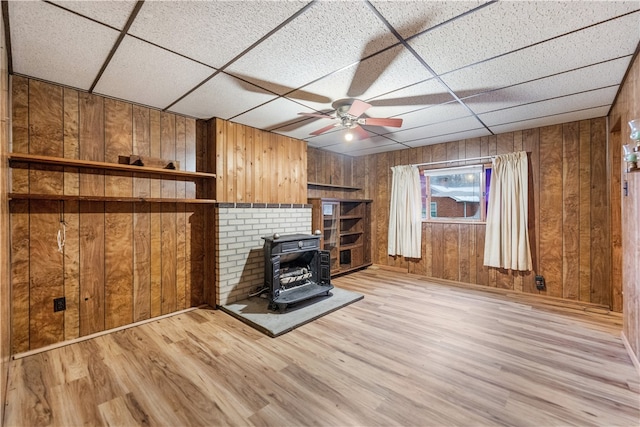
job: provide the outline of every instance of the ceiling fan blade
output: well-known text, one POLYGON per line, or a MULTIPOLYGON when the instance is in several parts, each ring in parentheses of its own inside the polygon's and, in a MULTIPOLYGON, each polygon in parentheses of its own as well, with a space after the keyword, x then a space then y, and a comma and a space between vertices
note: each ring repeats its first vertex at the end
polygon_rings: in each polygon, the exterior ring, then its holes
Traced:
POLYGON ((321 134, 333 128, 340 124, 333 124, 322 128, 310 133, 310 135, 314 135, 316 136, 321 134))
POLYGON ((402 125, 403 119, 397 118, 366 118, 362 124, 367 125, 373 126, 394 127, 401 127, 402 125))
POLYGON ((365 102, 355 99, 347 112, 347 114, 348 114, 355 117, 358 117, 371 107, 371 105, 365 102))
POLYGON ((298 113, 298 115, 309 117, 323 118, 328 119, 336 119, 336 117, 322 114, 312 113, 298 113))
POLYGON ((356 126, 353 130, 357 135, 358 140, 362 140, 366 139, 370 137, 369 133, 363 128, 360 126, 356 126))

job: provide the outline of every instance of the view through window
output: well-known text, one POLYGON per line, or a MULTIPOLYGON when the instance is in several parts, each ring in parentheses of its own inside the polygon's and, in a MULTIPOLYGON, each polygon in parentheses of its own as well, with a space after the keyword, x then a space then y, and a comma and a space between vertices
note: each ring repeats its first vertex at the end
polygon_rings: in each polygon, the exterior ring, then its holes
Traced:
POLYGON ((491 171, 491 168, 480 165, 470 166, 423 170, 421 174, 422 196, 422 216, 424 220, 452 220, 485 221, 491 171))

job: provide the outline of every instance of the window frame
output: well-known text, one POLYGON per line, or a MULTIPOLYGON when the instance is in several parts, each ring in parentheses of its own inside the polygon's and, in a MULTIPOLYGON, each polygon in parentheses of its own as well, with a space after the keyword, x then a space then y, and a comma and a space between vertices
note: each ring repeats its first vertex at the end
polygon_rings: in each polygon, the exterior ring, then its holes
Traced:
MULTIPOLYGON (((422 222, 431 223, 454 223, 477 224, 482 224, 486 223, 486 216, 488 204, 488 189, 486 179, 487 175, 487 171, 492 169, 492 163, 477 163, 479 164, 440 168, 435 168, 421 167, 419 170, 421 178, 426 178, 421 185, 422 218, 422 222), (464 174, 466 172, 480 173, 479 187, 480 201, 480 218, 450 217, 432 217, 433 208, 432 203, 437 203, 432 201, 430 182, 430 176, 441 175, 451 175, 464 174)), ((436 212, 438 210, 436 204, 436 212)))

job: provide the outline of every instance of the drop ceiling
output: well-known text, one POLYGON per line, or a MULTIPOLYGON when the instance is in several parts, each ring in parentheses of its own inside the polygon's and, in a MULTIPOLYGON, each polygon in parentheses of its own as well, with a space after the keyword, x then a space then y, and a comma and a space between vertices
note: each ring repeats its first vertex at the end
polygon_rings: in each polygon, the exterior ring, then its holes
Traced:
POLYGON ((305 1, 301 0, 237 1, 124 1, 9 1, 2 7, 10 38, 11 72, 201 119, 216 117, 308 141, 310 146, 355 156, 501 133, 607 115, 640 42, 640 1, 305 1), (370 104, 366 117, 403 119, 402 128, 364 126, 366 134, 350 143, 343 140, 347 130, 339 126, 317 136, 310 133, 335 122, 330 119, 302 116, 297 113, 335 114, 331 103, 342 98, 356 98, 370 104))

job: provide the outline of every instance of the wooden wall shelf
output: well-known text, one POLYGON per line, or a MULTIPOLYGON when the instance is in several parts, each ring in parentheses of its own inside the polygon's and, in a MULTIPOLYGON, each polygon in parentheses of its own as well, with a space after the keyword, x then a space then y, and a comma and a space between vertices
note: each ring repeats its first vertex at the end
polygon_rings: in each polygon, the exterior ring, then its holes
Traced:
POLYGON ((97 169, 120 171, 168 176, 176 178, 203 179, 215 178, 216 174, 201 172, 197 172, 169 169, 165 169, 124 164, 110 163, 96 161, 73 159, 18 153, 11 153, 7 156, 10 162, 21 162, 73 167, 97 169))
POLYGON ((125 202, 136 202, 159 203, 174 203, 197 204, 213 204, 218 201, 211 199, 195 199, 173 198, 130 197, 92 196, 70 195, 40 194, 18 193, 9 193, 8 196, 10 200, 22 200, 26 199, 35 200, 58 200, 62 201, 66 200, 81 201, 125 202))
POLYGON ((358 191, 363 189, 358 187, 340 185, 332 184, 328 184, 312 182, 308 182, 307 185, 310 186, 318 187, 335 189, 339 189, 351 191, 358 191))

